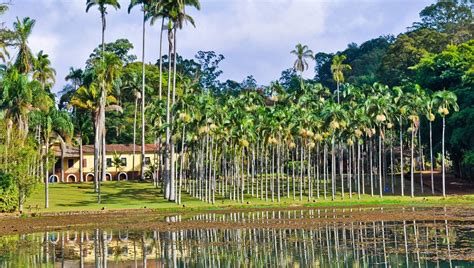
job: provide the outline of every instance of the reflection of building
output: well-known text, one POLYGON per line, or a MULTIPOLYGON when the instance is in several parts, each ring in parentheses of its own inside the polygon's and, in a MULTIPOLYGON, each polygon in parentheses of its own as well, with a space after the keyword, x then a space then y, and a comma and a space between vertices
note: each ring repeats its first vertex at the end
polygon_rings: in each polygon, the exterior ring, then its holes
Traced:
MULTIPOLYGON (((136 144, 134 153, 133 144, 111 144, 106 146, 106 161, 107 165, 106 174, 106 180, 126 180, 139 177, 141 165, 141 146, 136 144)), ((80 182, 80 164, 81 158, 79 148, 67 145, 54 145, 52 149, 57 160, 54 167, 54 171, 49 178, 49 182, 80 182)), ((94 181, 94 145, 84 145, 82 151, 83 181, 94 181)), ((157 146, 153 144, 145 144, 145 163, 149 169, 151 163, 157 163, 157 146)))

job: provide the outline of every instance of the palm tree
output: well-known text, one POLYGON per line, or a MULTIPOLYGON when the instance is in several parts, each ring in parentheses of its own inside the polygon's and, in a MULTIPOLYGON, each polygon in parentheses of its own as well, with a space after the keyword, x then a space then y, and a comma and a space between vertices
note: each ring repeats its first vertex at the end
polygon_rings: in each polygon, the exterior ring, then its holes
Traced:
POLYGON ((34 19, 30 19, 29 17, 26 17, 21 20, 17 17, 17 21, 13 23, 14 30, 15 36, 13 43, 18 50, 16 58, 14 65, 20 73, 25 74, 31 72, 33 68, 34 62, 34 57, 28 45, 28 39, 31 34, 36 22, 34 19))
MULTIPOLYGON (((106 163, 105 158, 105 146, 106 148, 105 139, 105 111, 106 101, 107 95, 105 85, 105 81, 103 81, 98 85, 101 89, 100 96, 100 107, 98 115, 99 115, 98 119, 99 125, 96 126, 96 131, 94 147, 95 154, 94 152, 95 163, 94 167, 95 179, 97 180, 98 175, 99 162, 99 158, 102 152, 102 178, 105 178, 106 163)), ((119 10, 120 6, 118 0, 87 0, 86 5, 86 12, 88 12, 91 7, 97 6, 100 13, 102 26, 101 29, 101 37, 102 57, 105 61, 105 37, 106 21, 107 7, 109 6, 119 10)), ((99 183, 95 185, 98 187, 99 183)), ((99 196, 99 202, 100 200, 100 193, 99 196)))
POLYGON ((379 196, 382 197, 383 195, 383 188, 382 179, 383 175, 382 154, 382 141, 385 137, 385 133, 384 129, 387 119, 389 106, 389 102, 392 98, 388 91, 388 87, 377 83, 373 84, 373 92, 376 93, 370 96, 367 101, 367 111, 369 115, 371 115, 377 126, 379 131, 378 156, 379 190, 379 196))
POLYGON ((174 145, 171 138, 173 127, 173 116, 171 113, 171 106, 174 105, 176 97, 176 68, 177 58, 176 51, 177 37, 176 39, 177 29, 182 29, 185 22, 188 22, 195 27, 194 19, 185 12, 185 7, 190 6, 200 10, 200 5, 199 0, 171 0, 157 2, 155 9, 158 14, 165 14, 165 16, 169 18, 168 23, 168 40, 169 44, 168 63, 168 81, 167 104, 166 108, 167 112, 166 120, 167 124, 166 133, 166 145, 165 147, 167 151, 165 154, 165 177, 167 184, 165 195, 170 201, 175 201, 174 191, 175 192, 174 160, 171 158, 174 154, 174 145), (172 83, 170 73, 173 73, 173 81, 172 83), (171 95, 171 85, 173 89, 171 95))
POLYGON ((452 108, 456 111, 460 110, 457 104, 457 96, 451 91, 444 90, 434 93, 433 97, 435 98, 436 103, 438 106, 438 112, 442 118, 442 175, 443 193, 443 197, 446 197, 445 182, 445 118, 449 113, 449 109, 452 108))
MULTIPOLYGON (((0 59, 4 62, 6 62, 7 58, 9 58, 9 53, 7 50, 7 46, 11 45, 10 44, 10 39, 14 36, 13 32, 5 28, 1 28, 3 29, 0 29, 0 59)), ((8 9, 8 5, 4 3, 0 3, 0 15, 3 15, 8 9)))
POLYGON ((106 20, 107 8, 108 6, 112 7, 116 9, 120 9, 120 5, 118 1, 119 0, 87 0, 86 5, 86 11, 87 13, 91 7, 97 6, 101 16, 102 28, 102 36, 101 40, 102 52, 104 52, 105 48, 105 40, 106 20))
POLYGON ((70 67, 69 72, 66 76, 65 79, 66 81, 70 81, 74 87, 74 89, 80 88, 78 87, 83 84, 84 76, 84 71, 81 69, 80 68, 76 69, 72 67, 70 67))
POLYGON ((310 50, 308 46, 299 43, 294 47, 296 48, 289 53, 294 54, 297 58, 294 63, 294 69, 299 72, 300 72, 300 82, 304 81, 303 80, 302 75, 304 71, 308 69, 308 64, 307 59, 313 60, 314 58, 314 54, 312 50, 310 50))
POLYGON ((56 71, 51 67, 51 63, 48 55, 43 53, 43 51, 41 51, 37 54, 37 58, 34 60, 33 73, 33 78, 40 82, 44 91, 46 84, 50 86, 55 83, 55 79, 56 71))
POLYGON ((0 109, 5 111, 4 118, 7 123, 7 142, 9 141, 12 128, 13 125, 18 126, 20 138, 24 140, 27 136, 29 128, 28 119, 29 119, 28 114, 35 109, 35 103, 39 106, 46 106, 50 107, 51 102, 48 95, 43 94, 40 83, 36 80, 30 81, 28 75, 21 73, 14 67, 7 70, 2 74, 3 80, 1 82, 2 90, 2 94, 0 98, 0 109))
MULTIPOLYGON (((143 17, 142 28, 142 81, 141 104, 141 119, 142 127, 141 125, 142 130, 141 141, 142 146, 141 147, 141 180, 145 180, 145 120, 145 62, 145 29, 146 29, 145 25, 147 18, 147 12, 149 11, 150 7, 151 0, 131 0, 128 10, 129 13, 134 6, 141 4, 142 6, 143 17)), ((135 145, 135 140, 134 143, 135 145)))
POLYGON ((433 164, 434 166, 433 160, 433 156, 432 127, 432 123, 436 118, 434 113, 433 112, 434 102, 434 98, 427 96, 425 99, 425 105, 426 117, 429 122, 429 126, 430 150, 430 166, 431 186, 432 193, 434 196, 434 175, 433 168, 434 170, 433 164))
POLYGON ((336 82, 337 87, 336 92, 337 90, 337 102, 340 103, 340 84, 344 82, 344 71, 346 71, 351 70, 351 66, 349 64, 345 64, 343 63, 347 56, 343 55, 335 55, 332 61, 331 67, 331 71, 333 74, 333 78, 336 82))

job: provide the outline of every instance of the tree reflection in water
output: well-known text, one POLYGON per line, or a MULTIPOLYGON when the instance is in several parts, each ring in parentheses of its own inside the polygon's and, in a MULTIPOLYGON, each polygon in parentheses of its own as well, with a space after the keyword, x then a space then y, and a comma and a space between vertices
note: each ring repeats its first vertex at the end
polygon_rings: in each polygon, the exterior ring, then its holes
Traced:
MULTIPOLYGON (((213 267, 262 267, 291 267, 300 266, 318 267, 323 266, 338 267, 369 266, 390 267, 403 266, 418 267, 433 266, 437 267, 474 266, 472 247, 474 240, 474 232, 471 222, 440 220, 413 220, 409 219, 398 222, 386 221, 350 221, 347 217, 340 219, 336 210, 315 209, 296 211, 271 211, 199 214, 185 220, 203 224, 214 223, 228 223, 228 228, 199 228, 180 230, 140 230, 142 231, 97 229, 82 231, 59 231, 0 237, 0 267, 38 267, 42 266, 83 267, 178 267, 192 266, 213 267), (319 219, 313 224, 291 226, 305 219, 319 219), (245 225, 232 226, 238 223, 245 225)), ((171 224, 182 221, 181 216, 173 216, 164 219, 171 224)), ((351 209, 342 211, 349 214, 354 212, 351 209)))

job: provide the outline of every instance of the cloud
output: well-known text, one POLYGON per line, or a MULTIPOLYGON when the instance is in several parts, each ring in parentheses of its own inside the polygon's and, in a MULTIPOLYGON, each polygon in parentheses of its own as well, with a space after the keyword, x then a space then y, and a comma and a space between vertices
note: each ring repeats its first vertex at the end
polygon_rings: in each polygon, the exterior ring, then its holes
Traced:
MULTIPOLYGON (((202 11, 187 10, 196 22, 196 29, 189 25, 178 33, 178 52, 188 58, 192 57, 200 50, 213 50, 224 55, 226 59, 222 62, 223 78, 241 81, 248 75, 254 75, 258 82, 264 84, 279 78, 281 71, 292 66, 294 59, 289 53, 297 43, 307 44, 315 52, 323 51, 332 52, 343 49, 351 42, 360 43, 368 39, 391 33, 396 34, 402 31, 418 17, 418 12, 433 1, 429 0, 410 1, 406 0, 388 0, 384 1, 364 0, 339 0, 335 1, 319 0, 201 0, 202 11)), ((30 40, 30 45, 35 52, 43 50, 50 55, 53 66, 57 71, 57 84, 54 91, 59 91, 65 84, 64 78, 71 66, 82 67, 91 52, 100 42, 100 18, 97 9, 93 8, 86 14, 84 0, 19 0, 14 2, 9 11, 2 19, 10 27, 16 16, 21 17, 30 16, 38 21, 30 40)), ((106 41, 110 42, 120 38, 128 38, 135 46, 133 53, 141 57, 141 14, 138 8, 127 14, 128 0, 120 0, 121 10, 108 9, 107 20, 106 41)), ((160 25, 147 26, 146 45, 146 62, 155 62, 158 57, 160 25)), ((312 69, 313 64, 305 75, 310 78, 314 75, 312 69)), ((166 41, 162 49, 167 50, 166 41)))

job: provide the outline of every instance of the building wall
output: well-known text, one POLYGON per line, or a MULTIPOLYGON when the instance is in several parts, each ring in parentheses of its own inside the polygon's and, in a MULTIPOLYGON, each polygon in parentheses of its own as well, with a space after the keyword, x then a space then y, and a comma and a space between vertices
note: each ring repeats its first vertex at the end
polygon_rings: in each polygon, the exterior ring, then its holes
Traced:
MULTIPOLYGON (((133 153, 124 153, 120 154, 120 158, 125 158, 126 165, 122 166, 118 169, 116 169, 112 162, 112 166, 108 166, 106 170, 109 173, 113 176, 113 180, 117 180, 116 175, 122 172, 127 173, 129 179, 134 170, 136 175, 139 173, 141 166, 141 155, 139 152, 135 154, 135 168, 133 168, 133 153)), ((72 174, 76 176, 76 183, 79 179, 80 158, 71 158, 65 157, 63 161, 64 171, 64 182, 73 182, 73 178, 72 174), (69 166, 71 160, 73 165, 70 168, 69 166)), ((94 154, 84 154, 83 157, 84 164, 83 167, 83 172, 84 180, 86 180, 87 174, 94 172, 94 154)), ((152 164, 157 162, 157 158, 156 154, 152 153, 146 153, 145 158, 150 158, 150 163, 152 164)), ((113 161, 114 154, 107 154, 105 159, 111 159, 107 161, 113 161)), ((61 179, 61 171, 56 169, 55 175, 58 176, 59 182, 61 179)))

